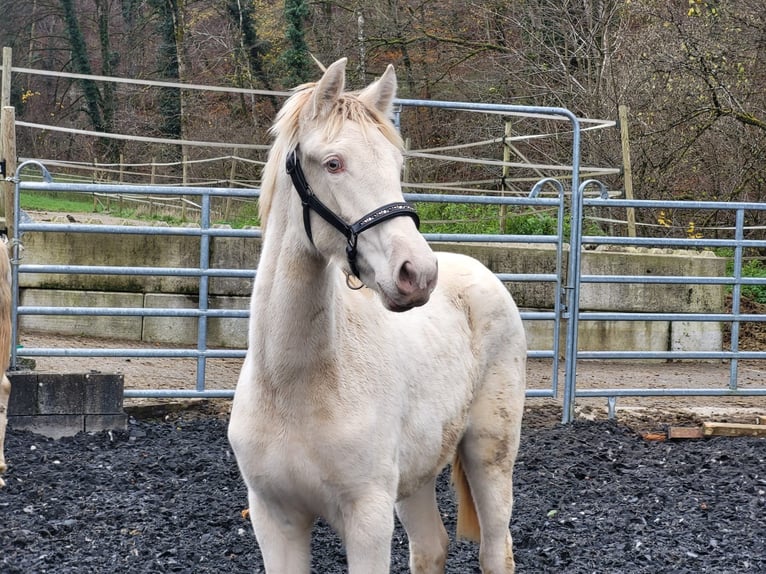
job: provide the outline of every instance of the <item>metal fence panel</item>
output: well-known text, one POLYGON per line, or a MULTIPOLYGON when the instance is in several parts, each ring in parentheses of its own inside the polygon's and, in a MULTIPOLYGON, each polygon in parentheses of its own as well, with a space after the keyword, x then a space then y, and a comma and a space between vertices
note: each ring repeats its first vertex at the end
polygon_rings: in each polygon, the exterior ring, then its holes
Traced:
MULTIPOLYGON (((738 384, 738 370, 741 360, 766 360, 766 352, 741 350, 738 345, 740 324, 745 321, 766 322, 766 315, 742 313, 740 306, 743 286, 766 284, 766 279, 743 277, 744 249, 766 249, 765 240, 746 238, 744 222, 749 211, 766 211, 766 203, 751 203, 654 201, 610 199, 603 184, 593 181, 580 182, 580 122, 567 109, 401 100, 401 105, 424 106, 495 113, 522 113, 554 114, 572 123, 572 175, 569 189, 558 179, 545 178, 536 183, 527 197, 518 197, 442 194, 404 194, 407 201, 464 203, 546 207, 556 211, 558 226, 555 236, 539 236, 426 233, 428 241, 553 244, 556 254, 555 272, 538 274, 499 274, 500 279, 507 282, 533 281, 553 284, 552 311, 523 311, 525 321, 550 321, 553 325, 552 349, 530 351, 529 357, 552 360, 551 388, 529 390, 528 396, 559 397, 559 361, 564 359, 563 422, 572 421, 577 397, 606 397, 612 410, 618 397, 687 395, 708 396, 765 396, 766 386, 741 388, 738 384), (578 335, 584 323, 612 321, 670 320, 717 322, 730 325, 731 341, 728 350, 700 352, 680 351, 578 351, 578 335), (589 284, 653 283, 673 284, 711 284, 732 286, 732 311, 714 314, 638 312, 632 313, 581 311, 581 286, 589 284), (577 389, 577 366, 579 360, 677 360, 729 360, 731 377, 721 389, 699 388, 667 389, 633 388, 577 389), (583 231, 584 209, 677 209, 726 210, 735 212, 736 224, 731 239, 695 238, 687 239, 584 236, 583 231), (605 245, 672 248, 726 248, 734 251, 732 276, 708 277, 683 276, 589 275, 582 272, 582 255, 585 248, 605 245), (584 197, 587 187, 598 187, 601 197, 584 197), (562 321, 566 321, 563 352, 559 349, 562 321), (565 215, 571 222, 569 238, 564 236, 565 215), (543 188, 552 188, 554 196, 541 196, 543 188), (563 252, 568 243, 569 255, 565 270, 563 252)), ((126 390, 126 397, 193 398, 232 397, 233 390, 207 388, 206 369, 208 358, 244 358, 243 349, 211 349, 208 344, 208 321, 214 318, 247 318, 247 310, 211 309, 208 305, 209 280, 217 277, 253 278, 255 269, 211 268, 210 241, 213 237, 260 238, 260 229, 226 229, 211 225, 210 199, 217 196, 258 198, 259 189, 54 183, 43 165, 33 160, 19 165, 14 180, 16 184, 12 267, 13 281, 13 338, 17 341, 20 315, 190 317, 198 319, 196 345, 189 348, 113 348, 12 348, 12 369, 23 356, 137 357, 150 358, 193 358, 197 364, 196 389, 168 389, 126 390), (175 276, 196 278, 199 294, 197 308, 142 308, 19 306, 19 275, 36 273, 175 276), (25 264, 21 256, 22 235, 41 232, 131 234, 199 237, 199 267, 136 267, 132 266, 25 264), (20 194, 31 191, 145 195, 180 195, 198 198, 201 213, 199 227, 114 226, 73 223, 43 223, 21 220, 20 194), (35 168, 43 174, 43 182, 22 181, 21 170, 35 168)))

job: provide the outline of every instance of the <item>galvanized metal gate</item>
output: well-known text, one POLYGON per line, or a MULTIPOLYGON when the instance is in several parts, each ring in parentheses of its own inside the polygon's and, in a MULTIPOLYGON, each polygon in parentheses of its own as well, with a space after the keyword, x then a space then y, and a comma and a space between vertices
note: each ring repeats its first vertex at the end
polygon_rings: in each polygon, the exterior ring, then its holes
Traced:
MULTIPOLYGON (((739 305, 742 285, 766 283, 766 279, 742 278, 744 248, 766 248, 765 241, 747 240, 744 236, 745 212, 766 209, 766 204, 747 204, 631 201, 610 199, 602 185, 592 181, 580 182, 580 125, 576 117, 566 109, 412 100, 399 100, 401 106, 418 106, 497 113, 526 113, 558 116, 570 121, 572 133, 572 174, 568 189, 560 180, 546 178, 536 183, 527 197, 426 194, 406 194, 407 200, 422 202, 457 202, 527 206, 547 206, 557 212, 558 224, 556 235, 541 236, 450 234, 426 234, 428 241, 550 244, 555 248, 555 270, 546 274, 499 274, 500 279, 507 282, 536 281, 553 285, 552 311, 528 311, 521 314, 526 321, 550 321, 553 327, 552 348, 530 351, 529 357, 551 360, 551 387, 528 390, 528 396, 563 398, 563 423, 573 420, 576 397, 604 396, 612 406, 619 396, 683 394, 766 396, 766 381, 762 388, 738 388, 737 369, 740 360, 764 360, 766 352, 745 352, 738 349, 738 331, 741 321, 765 321, 766 316, 740 314, 739 305), (719 352, 693 353, 606 352, 578 351, 578 332, 582 321, 663 320, 676 318, 687 321, 716 321, 731 324, 731 349, 719 352), (648 282, 732 284, 733 306, 731 313, 699 316, 647 313, 616 314, 580 311, 581 288, 584 283, 648 282), (667 240, 615 237, 585 237, 582 232, 583 210, 587 208, 656 208, 735 209, 737 225, 731 240, 667 240), (703 277, 591 276, 582 274, 581 254, 585 246, 606 244, 663 247, 730 247, 736 252, 732 277, 703 277), (577 360, 676 359, 724 359, 731 362, 731 375, 727 387, 719 389, 605 389, 577 391, 577 360), (585 191, 592 187, 602 192, 599 198, 585 198, 585 191), (564 237, 565 213, 571 220, 570 237, 564 237), (563 391, 559 387, 559 371, 562 358, 564 377, 563 391), (565 349, 560 350, 560 333, 564 333, 565 349)), ((192 187, 54 183, 44 165, 32 160, 19 165, 14 178, 16 184, 12 268, 14 288, 13 335, 17 341, 20 315, 33 315, 194 317, 198 322, 195 348, 12 348, 12 368, 16 368, 20 357, 50 356, 174 358, 191 358, 197 361, 196 389, 126 390, 126 397, 190 397, 209 398, 232 397, 233 389, 209 389, 206 383, 206 365, 209 358, 244 358, 243 349, 211 349, 208 344, 208 321, 213 318, 246 318, 248 311, 208 308, 208 288, 211 277, 253 278, 254 269, 212 268, 209 259, 211 237, 260 238, 260 230, 219 228, 211 224, 210 199, 218 196, 256 198, 259 190, 192 187), (198 308, 55 307, 19 305, 19 276, 36 273, 175 276, 198 278, 198 308), (199 237, 199 268, 184 268, 83 265, 25 264, 22 249, 25 235, 39 232, 159 235, 188 235, 199 237), (74 223, 40 223, 21 218, 20 196, 28 191, 124 194, 181 195, 200 198, 200 227, 115 226, 74 223), (42 181, 24 181, 23 174, 35 169, 42 174, 42 181)))

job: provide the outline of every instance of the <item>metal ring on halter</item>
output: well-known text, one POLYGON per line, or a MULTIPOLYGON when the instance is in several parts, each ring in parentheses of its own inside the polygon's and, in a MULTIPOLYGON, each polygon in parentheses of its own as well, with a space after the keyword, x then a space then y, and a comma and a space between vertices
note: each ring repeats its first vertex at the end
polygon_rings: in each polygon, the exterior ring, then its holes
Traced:
POLYGON ((350 273, 346 273, 346 286, 351 290, 359 290, 367 286, 358 278, 358 277, 350 273), (352 284, 355 279, 358 283, 358 285, 352 284))

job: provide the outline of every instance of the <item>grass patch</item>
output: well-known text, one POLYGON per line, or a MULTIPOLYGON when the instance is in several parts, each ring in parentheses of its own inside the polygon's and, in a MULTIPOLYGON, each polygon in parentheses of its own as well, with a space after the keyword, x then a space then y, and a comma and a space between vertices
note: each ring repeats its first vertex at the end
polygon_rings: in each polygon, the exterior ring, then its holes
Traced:
POLYGON ((58 212, 89 213, 93 213, 93 200, 92 196, 83 194, 58 194, 54 195, 46 193, 34 192, 26 192, 20 196, 20 204, 22 209, 29 210, 58 212))

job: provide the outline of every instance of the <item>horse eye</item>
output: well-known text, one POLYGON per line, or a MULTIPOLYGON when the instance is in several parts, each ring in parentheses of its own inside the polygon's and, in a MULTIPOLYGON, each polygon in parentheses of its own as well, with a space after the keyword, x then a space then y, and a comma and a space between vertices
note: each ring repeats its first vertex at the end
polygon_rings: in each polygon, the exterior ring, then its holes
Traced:
POLYGON ((333 157, 324 162, 324 166, 327 171, 331 173, 337 173, 342 171, 344 166, 339 157, 333 157))

